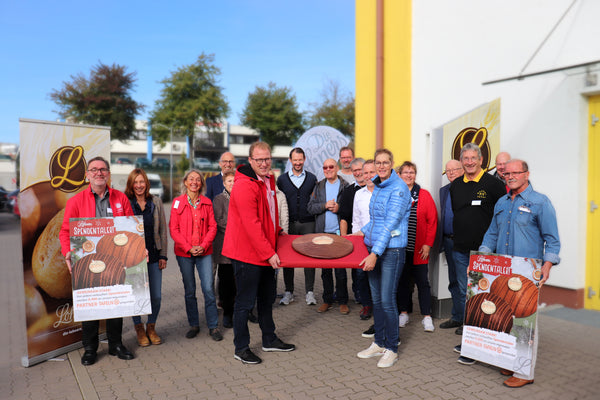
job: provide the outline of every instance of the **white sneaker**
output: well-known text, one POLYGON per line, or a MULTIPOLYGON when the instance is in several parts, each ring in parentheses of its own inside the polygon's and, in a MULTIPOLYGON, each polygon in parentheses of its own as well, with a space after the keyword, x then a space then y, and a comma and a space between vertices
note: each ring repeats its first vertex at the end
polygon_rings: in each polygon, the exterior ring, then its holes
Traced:
POLYGON ((382 356, 377 365, 377 367, 381 368, 385 368, 390 367, 396 363, 398 359, 398 354, 388 349, 385 349, 383 356, 382 356))
POLYGON ((358 353, 357 352, 357 357, 364 359, 369 358, 376 357, 384 355, 387 350, 385 348, 378 346, 374 341, 370 346, 370 347, 358 353))
POLYGON ((407 324, 409 321, 409 317, 407 313, 401 313, 399 317, 399 326, 400 328, 404 328, 407 324))
POLYGON ((290 305, 288 304, 294 301, 294 299, 292 292, 286 291, 280 301, 280 305, 290 305))
POLYGON ((309 291, 306 295, 306 301, 307 305, 316 305, 317 303, 316 299, 314 295, 313 291, 309 291))
POLYGON ((433 319, 429 316, 427 316, 423 318, 422 322, 425 332, 433 332, 435 328, 434 327, 432 320, 433 319))

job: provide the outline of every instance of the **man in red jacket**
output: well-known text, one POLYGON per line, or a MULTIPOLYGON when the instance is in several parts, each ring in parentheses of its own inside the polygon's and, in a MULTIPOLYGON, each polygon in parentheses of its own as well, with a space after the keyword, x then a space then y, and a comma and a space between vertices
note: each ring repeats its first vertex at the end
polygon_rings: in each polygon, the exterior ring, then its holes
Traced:
MULTIPOLYGON (((107 217, 118 216, 134 216, 129 199, 121 192, 108 187, 107 183, 110 177, 110 169, 109 164, 103 157, 95 157, 89 161, 86 176, 90 183, 89 187, 68 200, 65 209, 65 213, 60 233, 61 252, 65 257, 69 271, 71 271, 69 227, 69 218, 107 217)), ((91 365, 95 363, 99 344, 98 332, 99 328, 99 321, 82 321, 82 343, 85 350, 81 360, 82 365, 91 365)), ((122 318, 106 319, 106 328, 109 345, 109 355, 117 355, 120 359, 129 360, 134 358, 133 354, 122 344, 121 337, 123 322, 122 318)))
POLYGON ((274 269, 279 267, 280 261, 276 251, 277 236, 283 232, 278 223, 278 212, 275 191, 275 178, 269 174, 272 160, 270 146, 264 142, 256 142, 251 145, 248 160, 250 165, 241 165, 237 170, 229 204, 228 219, 222 254, 232 259, 237 290, 235 301, 233 321, 235 353, 234 357, 244 363, 257 364, 263 361, 249 349, 250 336, 247 323, 250 310, 257 304, 258 319, 262 334, 262 351, 281 351, 286 352, 295 350, 295 346, 281 341, 276 335, 272 312, 272 305, 276 297, 274 269))

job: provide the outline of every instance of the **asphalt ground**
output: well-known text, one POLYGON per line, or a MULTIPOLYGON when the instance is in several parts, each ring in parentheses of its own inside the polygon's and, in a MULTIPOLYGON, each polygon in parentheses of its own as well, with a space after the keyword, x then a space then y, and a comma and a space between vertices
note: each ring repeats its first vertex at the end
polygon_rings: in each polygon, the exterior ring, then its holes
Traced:
MULTIPOLYGON (((315 306, 306 306, 303 290, 303 273, 296 271, 296 301, 287 306, 275 305, 273 312, 278 334, 284 341, 295 344, 298 350, 288 353, 266 353, 261 350, 260 331, 257 325, 250 324, 252 350, 264 360, 260 365, 245 365, 233 358, 233 330, 223 328, 224 340, 216 343, 209 337, 204 318, 201 292, 198 284, 198 298, 202 324, 200 334, 194 339, 185 339, 187 327, 181 278, 172 250, 167 268, 163 275, 162 307, 156 327, 164 342, 160 346, 138 347, 131 318, 124 319, 123 343, 136 354, 135 360, 125 361, 107 355, 107 343, 101 343, 97 363, 86 368, 80 364, 81 348, 25 369, 21 365, 21 358, 25 353, 25 328, 19 219, 9 214, 0 213, 0 249, 3 277, 0 281, 1 314, 0 355, 0 399, 318 399, 600 399, 600 313, 588 310, 572 310, 561 307, 542 308, 539 317, 540 338, 534 384, 516 389, 504 388, 498 368, 480 363, 470 366, 460 365, 452 348, 461 342, 453 329, 443 330, 437 328, 441 320, 434 319, 435 333, 423 332, 418 313, 413 313, 407 327, 400 330, 399 362, 389 369, 376 368, 377 359, 358 360, 356 353, 370 345, 371 341, 360 335, 373 322, 359 320, 360 306, 351 302, 349 315, 341 315, 336 307, 326 313, 318 314, 315 306)), ((321 281, 317 272, 316 298, 321 302, 321 281)), ((282 273, 277 287, 283 291, 282 273)))

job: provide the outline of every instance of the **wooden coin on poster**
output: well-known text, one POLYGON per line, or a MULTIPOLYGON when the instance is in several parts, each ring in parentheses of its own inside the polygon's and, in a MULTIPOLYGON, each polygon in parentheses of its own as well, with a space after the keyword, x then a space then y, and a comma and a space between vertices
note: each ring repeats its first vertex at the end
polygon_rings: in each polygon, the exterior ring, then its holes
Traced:
POLYGON ((299 253, 313 258, 328 259, 340 258, 350 254, 353 250, 353 245, 351 241, 347 239, 337 235, 325 233, 317 233, 313 234, 307 234, 293 240, 292 245, 293 249, 299 253))

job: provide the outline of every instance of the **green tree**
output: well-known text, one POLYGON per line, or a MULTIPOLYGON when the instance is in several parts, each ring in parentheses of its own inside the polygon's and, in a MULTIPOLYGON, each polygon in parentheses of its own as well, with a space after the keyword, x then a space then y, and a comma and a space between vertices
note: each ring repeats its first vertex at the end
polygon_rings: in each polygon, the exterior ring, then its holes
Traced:
POLYGON ((298 107, 295 96, 289 87, 278 88, 272 81, 265 87, 257 86, 253 92, 249 94, 241 115, 241 122, 242 124, 258 131, 261 139, 271 145, 290 145, 304 130, 302 114, 298 111, 298 107))
POLYGON ((320 94, 321 98, 320 102, 310 104, 312 109, 309 113, 309 121, 311 126, 326 125, 334 128, 352 139, 354 138, 355 128, 355 101, 354 96, 350 93, 345 93, 340 87, 339 82, 330 79, 326 84, 320 94))
POLYGON ((133 100, 131 95, 136 79, 136 72, 126 73, 126 67, 115 64, 111 66, 100 63, 92 67, 89 78, 80 73, 71 77, 71 82, 63 82, 63 87, 59 90, 54 90, 50 93, 50 97, 60 108, 59 115, 63 118, 71 118, 78 122, 107 126, 111 126, 111 139, 117 139, 123 141, 131 138, 135 128, 135 116, 144 110, 145 106, 133 100))
MULTIPOLYGON (((192 140, 192 148, 194 148, 194 133, 197 122, 201 124, 206 128, 210 135, 220 135, 220 125, 227 116, 229 111, 229 107, 217 80, 221 73, 219 68, 214 65, 214 55, 205 55, 203 52, 193 64, 184 66, 171 73, 171 76, 161 81, 164 86, 162 90, 160 99, 156 101, 155 108, 151 113, 150 120, 152 124, 158 123, 184 131, 192 140)), ((155 134, 154 139, 161 143, 167 142, 170 130, 156 126, 153 130, 155 134)))

